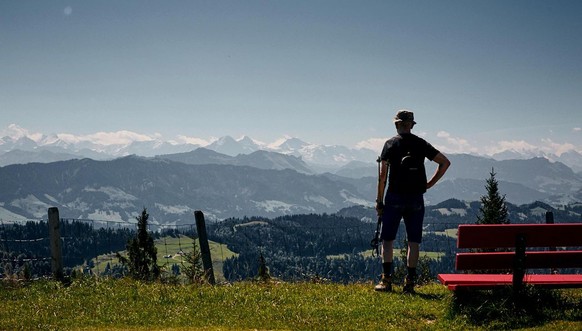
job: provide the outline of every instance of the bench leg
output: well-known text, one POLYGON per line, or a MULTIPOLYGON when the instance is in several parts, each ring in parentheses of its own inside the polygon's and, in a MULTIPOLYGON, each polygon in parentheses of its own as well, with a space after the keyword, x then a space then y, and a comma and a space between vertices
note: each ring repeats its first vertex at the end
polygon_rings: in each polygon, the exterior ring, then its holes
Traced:
POLYGON ((523 288, 523 280, 525 275, 526 245, 526 240, 524 235, 518 234, 516 237, 516 247, 514 264, 513 273, 513 289, 515 293, 520 293, 523 288))

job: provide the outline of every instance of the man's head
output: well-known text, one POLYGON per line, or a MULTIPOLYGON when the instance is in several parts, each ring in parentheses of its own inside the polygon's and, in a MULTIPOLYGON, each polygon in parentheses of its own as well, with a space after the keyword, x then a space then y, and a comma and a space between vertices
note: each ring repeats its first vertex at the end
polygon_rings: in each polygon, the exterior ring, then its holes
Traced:
POLYGON ((416 124, 416 122, 414 120, 414 116, 413 112, 406 110, 399 110, 394 118, 394 123, 403 122, 411 122, 412 124, 416 124))
POLYGON ((398 131, 399 132, 404 131, 402 132, 410 131, 412 128, 416 123, 414 120, 414 116, 413 112, 406 110, 399 110, 393 120, 398 131))

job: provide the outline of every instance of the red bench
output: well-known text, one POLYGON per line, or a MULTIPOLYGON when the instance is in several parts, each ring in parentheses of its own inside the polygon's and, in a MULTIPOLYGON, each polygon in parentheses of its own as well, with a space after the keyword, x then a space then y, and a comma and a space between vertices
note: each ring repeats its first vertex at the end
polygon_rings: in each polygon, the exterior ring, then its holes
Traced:
POLYGON ((457 253, 455 270, 511 270, 513 273, 467 274, 438 274, 438 280, 452 290, 463 288, 488 288, 512 285, 517 290, 525 284, 551 288, 582 287, 582 274, 560 274, 552 272, 545 274, 527 274, 526 269, 582 268, 582 231, 582 223, 564 223, 562 224, 506 224, 484 225, 459 225, 458 230, 457 248, 462 249, 490 249, 503 248, 512 250, 507 252, 469 252, 457 253), (566 250, 565 247, 574 247, 579 250, 566 250), (540 251, 543 246, 547 250, 540 251), (530 248, 539 249, 535 251, 530 248))

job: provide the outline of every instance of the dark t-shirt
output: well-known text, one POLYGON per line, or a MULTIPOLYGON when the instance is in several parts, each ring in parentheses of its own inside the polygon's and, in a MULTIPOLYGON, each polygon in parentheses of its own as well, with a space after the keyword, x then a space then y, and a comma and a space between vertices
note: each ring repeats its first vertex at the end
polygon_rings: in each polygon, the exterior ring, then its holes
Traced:
POLYGON ((389 162, 388 192, 403 194, 421 194, 426 192, 427 179, 424 165, 425 157, 432 161, 439 152, 429 143, 423 139, 411 133, 406 134, 399 134, 387 140, 382 151, 381 160, 389 162))

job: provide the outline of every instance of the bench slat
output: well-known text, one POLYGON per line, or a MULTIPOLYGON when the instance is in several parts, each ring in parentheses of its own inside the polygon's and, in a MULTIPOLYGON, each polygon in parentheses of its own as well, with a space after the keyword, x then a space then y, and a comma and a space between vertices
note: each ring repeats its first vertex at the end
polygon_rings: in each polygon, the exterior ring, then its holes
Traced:
MULTIPOLYGON (((555 289, 560 288, 582 288, 582 283, 564 283, 557 282, 553 283, 529 284, 541 288, 555 289)), ((451 284, 446 286, 450 290, 455 291, 462 288, 485 289, 490 289, 495 288, 501 285, 483 284, 451 284)), ((512 284, 501 284, 504 286, 509 286, 512 284)))
POLYGON ((515 247, 517 234, 521 234, 526 236, 526 243, 527 247, 572 246, 582 246, 582 223, 564 223, 562 224, 503 224, 487 225, 465 224, 459 225, 457 247, 460 248, 506 248, 515 247))
MULTIPOLYGON (((490 287, 504 285, 511 285, 513 276, 509 274, 439 274, 438 277, 443 285, 452 286, 490 287)), ((534 285, 545 285, 549 287, 582 287, 582 275, 578 274, 535 274, 527 275, 524 276, 524 283, 534 285)))
MULTIPOLYGON (((514 265, 515 252, 492 252, 488 253, 458 253, 456 257, 456 270, 502 269, 512 269, 514 265)), ((582 266, 582 250, 580 251, 530 251, 526 252, 525 268, 535 269, 548 268, 577 268, 582 266)))
POLYGON ((439 281, 444 285, 459 284, 469 284, 473 283, 480 284, 484 284, 501 285, 512 284, 512 275, 508 274, 439 274, 438 277, 439 281))

